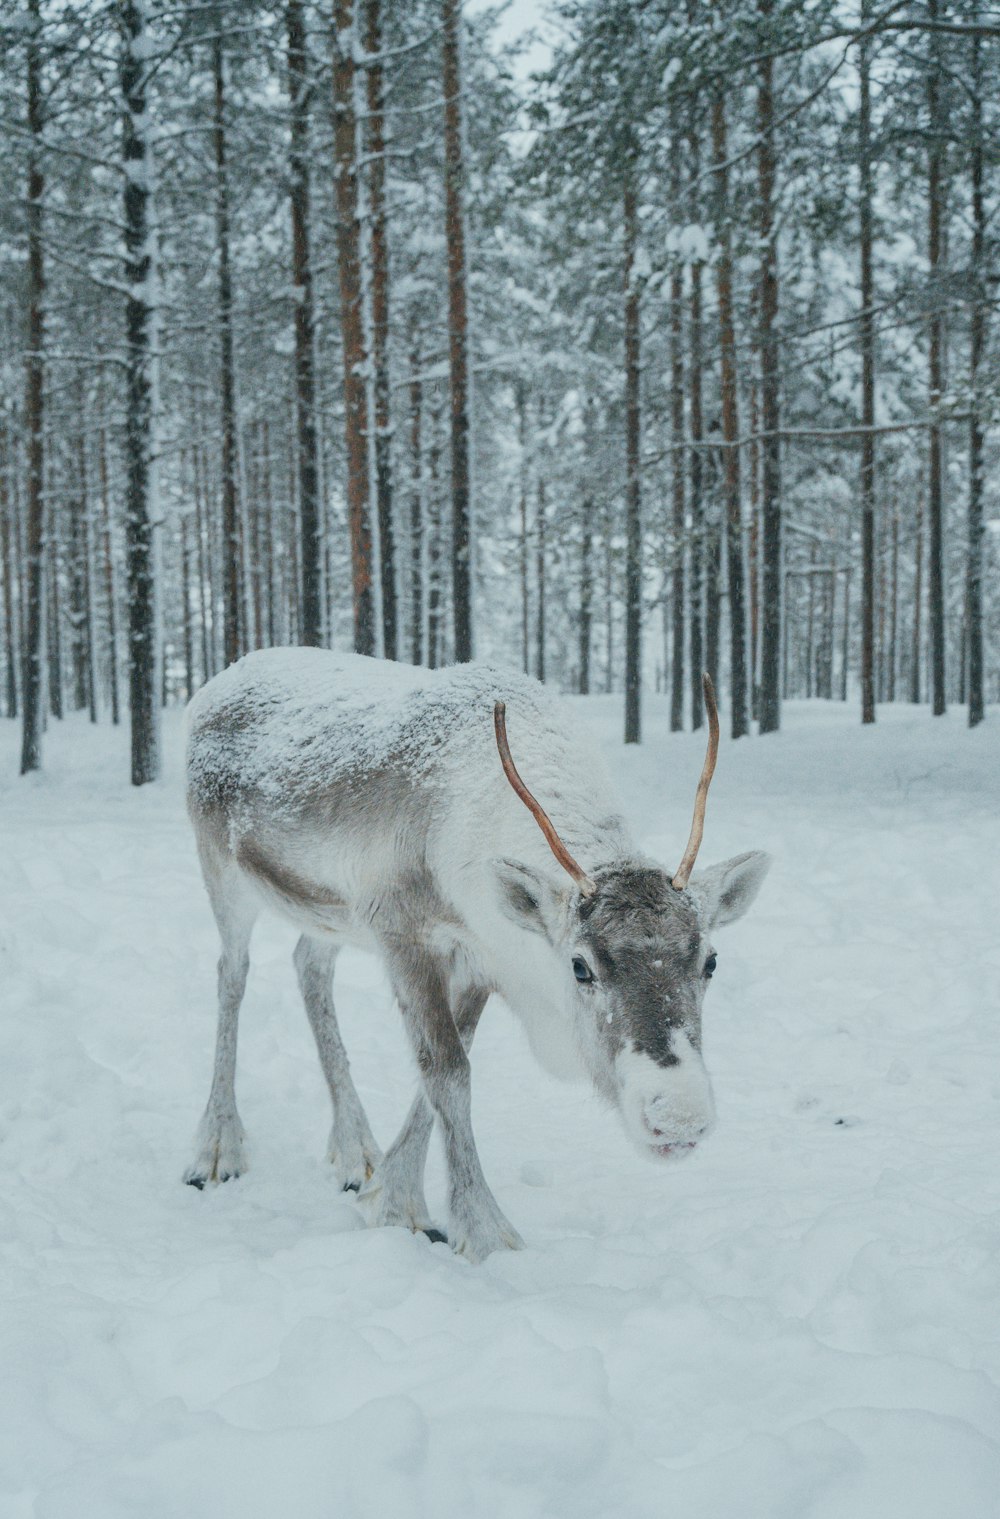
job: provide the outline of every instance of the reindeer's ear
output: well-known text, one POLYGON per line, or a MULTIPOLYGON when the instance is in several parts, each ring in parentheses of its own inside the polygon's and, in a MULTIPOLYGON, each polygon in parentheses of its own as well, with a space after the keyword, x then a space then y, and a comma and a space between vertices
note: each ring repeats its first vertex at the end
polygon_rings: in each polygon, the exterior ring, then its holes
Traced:
POLYGON ((693 874, 689 888, 696 898, 704 927, 708 929, 734 921, 743 916, 753 903, 772 862, 768 854, 758 851, 742 854, 693 874))
POLYGON ((493 862, 502 907, 506 915, 519 926, 541 934, 552 943, 556 942, 572 890, 570 886, 559 886, 526 865, 507 859, 500 859, 493 862))

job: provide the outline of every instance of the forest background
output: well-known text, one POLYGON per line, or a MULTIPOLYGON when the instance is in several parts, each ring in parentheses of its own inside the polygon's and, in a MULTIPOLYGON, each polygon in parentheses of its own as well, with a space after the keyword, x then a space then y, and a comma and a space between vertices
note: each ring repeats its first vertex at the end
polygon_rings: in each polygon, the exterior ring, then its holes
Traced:
POLYGON ((3 711, 22 722, 21 771, 42 765, 45 724, 79 708, 96 721, 130 721, 132 782, 159 775, 159 714, 246 650, 275 643, 321 644, 436 666, 474 656, 517 664, 566 691, 623 691, 626 742, 640 739, 643 690, 666 697, 673 729, 702 725, 701 669, 713 674, 731 735, 777 732, 785 697, 855 700, 869 723, 879 702, 964 703, 973 726, 1000 695, 1000 510, 997 490, 996 237, 1000 13, 967 1, 565 0, 509 12, 452 0, 239 0, 0 0, 0 526, 3 711))

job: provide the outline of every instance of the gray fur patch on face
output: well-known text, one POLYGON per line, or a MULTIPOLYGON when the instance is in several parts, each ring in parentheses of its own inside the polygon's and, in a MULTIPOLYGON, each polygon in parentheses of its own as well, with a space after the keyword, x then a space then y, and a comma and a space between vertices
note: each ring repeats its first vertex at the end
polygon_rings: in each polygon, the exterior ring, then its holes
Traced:
POLYGON ((582 939, 593 955, 594 967, 614 1010, 612 1021, 620 1040, 626 1032, 633 1047, 665 1068, 677 1063, 670 1040, 673 1031, 682 1027, 696 1047, 700 1044, 700 960, 702 936, 696 906, 688 893, 675 891, 667 874, 656 867, 610 866, 596 872, 597 890, 591 898, 581 901, 578 914, 582 939))

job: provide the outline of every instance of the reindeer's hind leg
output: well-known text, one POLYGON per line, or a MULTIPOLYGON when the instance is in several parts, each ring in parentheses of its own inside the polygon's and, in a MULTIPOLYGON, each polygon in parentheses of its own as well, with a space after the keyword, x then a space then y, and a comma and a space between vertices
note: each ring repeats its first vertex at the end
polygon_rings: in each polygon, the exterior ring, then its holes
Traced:
POLYGON ((372 1174, 382 1156, 371 1132, 367 1117, 351 1077, 348 1058, 338 1028, 332 994, 333 971, 338 947, 335 941, 320 940, 303 934, 295 948, 294 961, 300 987, 333 1105, 333 1121, 328 1154, 342 1189, 357 1191, 372 1174))
POLYGON ((200 852, 206 884, 220 933, 221 952, 218 964, 218 1020, 214 1072, 207 1106, 199 1127, 195 1159, 184 1175, 185 1182, 202 1190, 207 1181, 222 1182, 239 1176, 246 1168, 245 1137, 235 1103, 235 1077, 238 1019, 249 966, 249 944, 253 925, 259 910, 258 901, 235 866, 203 848, 200 852))

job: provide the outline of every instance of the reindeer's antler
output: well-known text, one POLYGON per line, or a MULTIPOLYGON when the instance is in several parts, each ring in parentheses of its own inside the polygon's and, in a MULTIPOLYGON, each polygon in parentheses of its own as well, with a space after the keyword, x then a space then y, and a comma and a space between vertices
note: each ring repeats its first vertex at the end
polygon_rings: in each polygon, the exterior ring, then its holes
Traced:
POLYGON ((703 688, 709 723, 709 737, 705 761, 696 794, 692 825, 686 849, 680 864, 672 879, 674 889, 683 890, 687 886, 702 840, 708 789, 715 769, 718 752, 720 730, 714 688, 710 677, 706 671, 703 675, 703 688))
POLYGON ((494 717, 496 741, 503 768, 511 787, 533 815, 557 861, 575 881, 584 896, 591 896, 596 889, 596 884, 575 860, 562 842, 551 820, 523 782, 513 762, 506 733, 505 704, 497 700, 494 709, 494 717))

